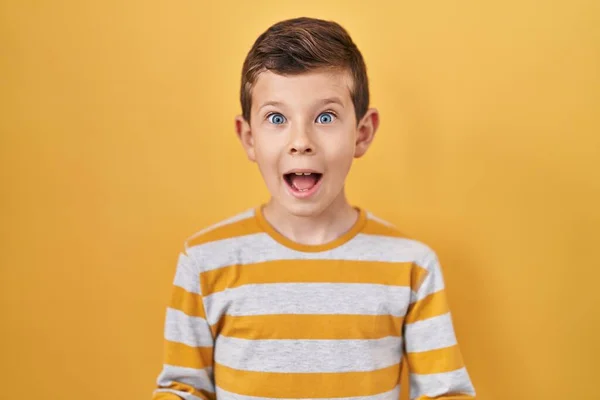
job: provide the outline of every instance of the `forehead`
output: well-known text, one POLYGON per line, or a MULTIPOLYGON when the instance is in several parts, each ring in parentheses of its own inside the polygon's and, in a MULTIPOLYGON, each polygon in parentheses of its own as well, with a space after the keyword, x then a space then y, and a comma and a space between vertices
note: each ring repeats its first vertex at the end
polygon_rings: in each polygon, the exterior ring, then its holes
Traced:
POLYGON ((256 109, 266 102, 279 102, 291 106, 310 106, 328 98, 338 97, 346 105, 351 103, 351 90, 352 80, 350 74, 346 71, 334 69, 330 70, 318 70, 292 75, 282 75, 269 71, 261 72, 256 81, 252 93, 252 108, 256 109))

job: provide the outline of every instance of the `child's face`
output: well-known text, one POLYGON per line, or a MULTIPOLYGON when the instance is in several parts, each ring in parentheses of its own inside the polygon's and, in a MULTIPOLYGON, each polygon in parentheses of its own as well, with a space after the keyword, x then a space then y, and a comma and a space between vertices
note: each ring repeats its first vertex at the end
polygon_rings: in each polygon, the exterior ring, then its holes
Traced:
POLYGON ((297 75, 283 76, 267 71, 260 74, 254 86, 252 93, 251 124, 240 117, 236 117, 236 129, 250 160, 257 163, 264 180, 274 200, 294 215, 310 216, 319 214, 336 201, 344 201, 344 183, 354 158, 362 156, 366 151, 378 126, 378 115, 376 110, 370 109, 360 123, 356 123, 355 110, 350 96, 351 76, 343 71, 319 70, 297 75))

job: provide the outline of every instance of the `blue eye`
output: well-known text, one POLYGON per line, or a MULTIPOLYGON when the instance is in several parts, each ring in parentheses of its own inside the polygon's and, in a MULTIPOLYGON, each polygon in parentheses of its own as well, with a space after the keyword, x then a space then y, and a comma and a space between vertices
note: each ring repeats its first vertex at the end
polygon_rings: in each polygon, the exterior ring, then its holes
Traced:
POLYGON ((281 114, 277 113, 273 113, 268 116, 269 123, 270 122, 274 124, 282 124, 286 121, 285 117, 281 114))
POLYGON ((333 122, 335 118, 334 114, 330 112, 324 112, 317 117, 317 122, 323 124, 329 124, 333 122))

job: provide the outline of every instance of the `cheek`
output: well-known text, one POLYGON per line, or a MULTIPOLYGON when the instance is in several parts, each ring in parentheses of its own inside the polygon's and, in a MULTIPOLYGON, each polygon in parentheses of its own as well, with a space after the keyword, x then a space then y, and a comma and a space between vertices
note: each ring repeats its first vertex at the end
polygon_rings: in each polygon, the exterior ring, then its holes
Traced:
POLYGON ((337 175, 341 175, 345 176, 348 172, 352 163, 354 156, 355 149, 354 142, 349 140, 343 140, 337 142, 335 146, 332 146, 332 152, 328 156, 330 166, 335 168, 333 172, 337 175))
POLYGON ((256 157, 256 161, 263 174, 264 175, 278 174, 279 153, 274 146, 270 145, 264 145, 267 143, 257 142, 255 147, 256 157))

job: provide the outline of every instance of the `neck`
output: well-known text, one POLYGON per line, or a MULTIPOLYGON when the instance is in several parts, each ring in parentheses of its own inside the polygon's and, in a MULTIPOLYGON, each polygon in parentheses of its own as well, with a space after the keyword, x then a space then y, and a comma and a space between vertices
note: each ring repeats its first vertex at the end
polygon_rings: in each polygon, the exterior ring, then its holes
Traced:
POLYGON ((332 241, 346 233, 356 223, 358 216, 358 211, 349 204, 346 197, 343 189, 339 197, 318 215, 304 216, 293 215, 272 198, 265 206, 263 210, 264 217, 275 229, 285 236, 297 243, 308 245, 321 245, 332 241))

